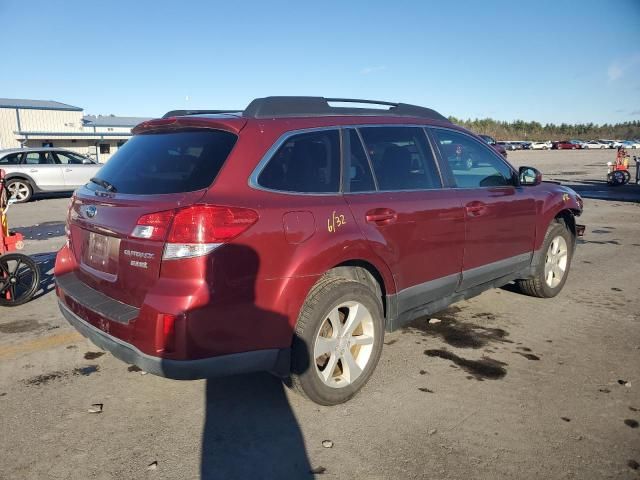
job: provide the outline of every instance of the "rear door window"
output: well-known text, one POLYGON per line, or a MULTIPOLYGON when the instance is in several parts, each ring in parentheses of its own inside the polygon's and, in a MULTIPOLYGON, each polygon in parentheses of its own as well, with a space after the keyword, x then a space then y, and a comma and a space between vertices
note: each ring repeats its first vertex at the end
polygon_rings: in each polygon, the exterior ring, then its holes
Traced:
MULTIPOLYGON (((124 145, 115 154, 100 170, 97 176, 113 185, 118 193, 147 195, 189 192, 206 188, 211 185, 235 144, 237 137, 233 133, 217 130, 200 130, 141 134, 135 135, 124 145)), ((98 185, 91 183, 88 187, 92 189, 101 189, 98 185)))
POLYGON ((258 176, 258 185, 269 189, 287 192, 306 193, 337 193, 340 189, 340 142, 338 130, 323 130, 321 131, 299 134, 289 137, 277 151, 258 176))
POLYGON ((424 130, 418 127, 365 127, 359 129, 375 174, 379 190, 384 191, 413 190, 433 189, 441 187, 441 183, 432 151, 428 143, 424 130))

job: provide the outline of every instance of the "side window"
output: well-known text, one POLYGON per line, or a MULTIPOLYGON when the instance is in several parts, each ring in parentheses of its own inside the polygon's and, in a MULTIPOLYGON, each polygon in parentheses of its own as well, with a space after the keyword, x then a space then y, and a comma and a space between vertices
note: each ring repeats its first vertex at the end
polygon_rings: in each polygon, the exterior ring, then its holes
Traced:
POLYGON ((21 154, 23 153, 13 153, 0 158, 0 164, 5 165, 15 165, 19 163, 21 154))
POLYGON ((63 153, 59 152, 55 152, 58 159, 59 163, 64 164, 74 164, 79 165, 83 163, 83 159, 72 154, 63 153))
POLYGON ((370 166, 364 149, 358 134, 355 129, 349 129, 350 157, 350 169, 348 173, 350 192, 358 192, 375 191, 376 188, 370 166))
POLYGON ((462 188, 475 188, 513 185, 512 171, 504 161, 486 145, 465 134, 445 129, 435 128, 431 130, 435 137, 442 156, 448 163, 452 171, 457 187, 462 188))
POLYGON ((30 152, 25 155, 24 162, 26 164, 32 165, 36 164, 44 164, 46 163, 46 159, 42 153, 38 152, 30 152))
POLYGON ((379 189, 383 191, 428 189, 439 188, 441 184, 436 167, 435 162, 424 131, 418 127, 366 127, 359 129, 371 161, 379 189))
POLYGON ((266 188, 288 192, 311 193, 338 193, 340 184, 340 143, 338 130, 328 130, 295 135, 287 139, 270 160, 258 177, 258 184, 266 188))

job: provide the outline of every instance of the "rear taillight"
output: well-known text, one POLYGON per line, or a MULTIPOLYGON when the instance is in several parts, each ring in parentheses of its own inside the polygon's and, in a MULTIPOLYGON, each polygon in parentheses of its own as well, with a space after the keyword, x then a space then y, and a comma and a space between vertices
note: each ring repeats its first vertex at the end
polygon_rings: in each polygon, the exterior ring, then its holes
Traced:
POLYGON ((253 210, 244 208, 204 205, 195 205, 181 209, 161 212, 142 216, 131 234, 135 237, 166 242, 163 258, 168 259, 186 258, 204 255, 210 252, 220 245, 236 237, 246 230, 258 220, 258 214, 253 210))
POLYGON ((258 216, 256 212, 250 209, 202 205, 197 205, 176 211, 170 234, 167 241, 171 243, 223 243, 237 236, 257 221, 258 216))
POLYGON ((170 226, 173 215, 173 211, 165 211, 144 215, 139 220, 131 235, 132 237, 159 241, 164 241, 170 226))

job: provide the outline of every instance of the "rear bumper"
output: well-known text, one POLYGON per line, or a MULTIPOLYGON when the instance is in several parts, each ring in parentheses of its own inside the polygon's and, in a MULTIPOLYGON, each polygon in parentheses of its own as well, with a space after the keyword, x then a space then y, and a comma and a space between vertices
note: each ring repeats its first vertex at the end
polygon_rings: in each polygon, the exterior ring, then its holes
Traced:
POLYGON ((263 371, 269 371, 280 376, 287 376, 289 369, 289 362, 290 354, 289 349, 277 349, 259 350, 225 355, 209 358, 193 360, 172 360, 145 354, 132 345, 108 334, 88 323, 71 311, 63 302, 59 300, 59 307, 63 316, 73 327, 99 347, 110 352, 117 358, 126 363, 136 365, 145 371, 158 376, 180 380, 191 380, 254 372, 263 371))

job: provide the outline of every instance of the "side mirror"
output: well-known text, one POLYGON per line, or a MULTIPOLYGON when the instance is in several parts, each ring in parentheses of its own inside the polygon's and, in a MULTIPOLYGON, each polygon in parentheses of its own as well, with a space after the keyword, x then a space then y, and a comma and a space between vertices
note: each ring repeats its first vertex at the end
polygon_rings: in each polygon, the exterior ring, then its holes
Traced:
POLYGON ((88 159, 84 159, 82 162, 82 164, 93 164, 94 162, 88 159))
POLYGON ((538 170, 532 167, 523 166, 519 168, 518 177, 519 185, 524 186, 532 186, 539 185, 542 181, 542 173, 538 170))

